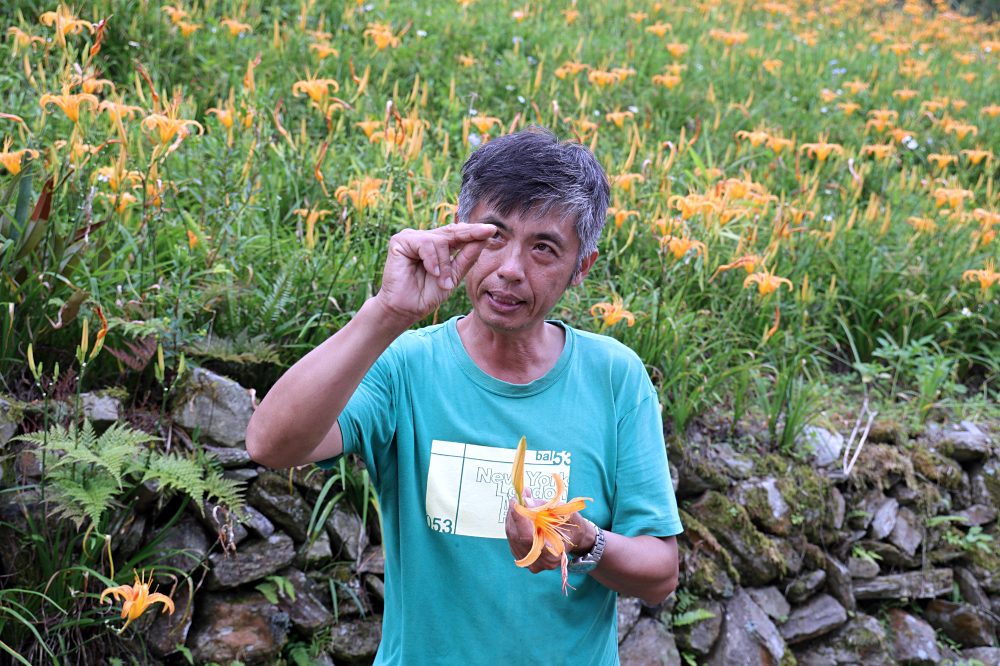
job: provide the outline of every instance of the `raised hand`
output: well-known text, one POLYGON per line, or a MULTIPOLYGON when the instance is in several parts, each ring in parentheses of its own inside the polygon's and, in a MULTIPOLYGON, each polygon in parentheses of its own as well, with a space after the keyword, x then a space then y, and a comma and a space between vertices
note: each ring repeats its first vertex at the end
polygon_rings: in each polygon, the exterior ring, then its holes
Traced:
POLYGON ((463 224, 449 224, 432 230, 405 230, 391 237, 383 275, 382 286, 376 298, 389 314, 413 323, 424 318, 446 300, 478 258, 486 242, 496 231, 496 227, 489 224, 463 224))

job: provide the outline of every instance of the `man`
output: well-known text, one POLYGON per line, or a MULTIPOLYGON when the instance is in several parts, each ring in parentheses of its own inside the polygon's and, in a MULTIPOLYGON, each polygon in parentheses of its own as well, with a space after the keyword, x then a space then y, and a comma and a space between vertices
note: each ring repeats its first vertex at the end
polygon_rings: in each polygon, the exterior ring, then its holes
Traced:
POLYGON ((567 288, 581 283, 594 264, 609 197, 606 175, 592 154, 579 144, 560 144, 550 133, 535 128, 492 140, 473 153, 464 166, 457 223, 429 231, 402 231, 390 240, 381 288, 345 327, 300 360, 276 383, 254 414, 247 433, 247 449, 256 461, 274 468, 328 461, 346 451, 361 455, 380 494, 386 562, 383 631, 377 664, 550 663, 617 664, 616 591, 656 604, 673 592, 677 578, 676 534, 681 531, 667 465, 657 395, 638 356, 616 341, 544 319, 567 288), (527 436, 526 483, 536 503, 554 495, 553 472, 568 484, 568 495, 593 498, 582 512, 571 515, 566 548, 571 554, 568 595, 562 595, 559 559, 545 550, 528 572, 513 563, 530 552, 533 528, 528 519, 511 510, 511 465, 520 436, 527 436), (472 313, 426 329, 408 330, 442 304, 464 279, 472 313))

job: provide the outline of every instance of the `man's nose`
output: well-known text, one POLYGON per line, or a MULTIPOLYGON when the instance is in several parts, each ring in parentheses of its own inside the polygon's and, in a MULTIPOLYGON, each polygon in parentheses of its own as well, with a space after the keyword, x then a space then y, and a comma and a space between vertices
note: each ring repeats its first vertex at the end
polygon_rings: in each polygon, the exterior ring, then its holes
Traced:
POLYGON ((518 282, 524 278, 524 264, 521 249, 512 243, 508 243, 504 251, 497 273, 500 278, 509 282, 518 282))

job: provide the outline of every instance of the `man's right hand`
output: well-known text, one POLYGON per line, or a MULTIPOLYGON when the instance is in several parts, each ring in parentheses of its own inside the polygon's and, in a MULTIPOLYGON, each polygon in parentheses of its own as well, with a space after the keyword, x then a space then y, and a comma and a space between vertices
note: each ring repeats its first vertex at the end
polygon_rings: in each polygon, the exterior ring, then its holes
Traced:
POLYGON ((476 224, 456 223, 430 230, 405 230, 391 237, 383 275, 381 289, 375 298, 390 315, 411 324, 423 319, 441 305, 461 282, 482 251, 487 240, 496 233, 496 226, 489 224, 476 224))

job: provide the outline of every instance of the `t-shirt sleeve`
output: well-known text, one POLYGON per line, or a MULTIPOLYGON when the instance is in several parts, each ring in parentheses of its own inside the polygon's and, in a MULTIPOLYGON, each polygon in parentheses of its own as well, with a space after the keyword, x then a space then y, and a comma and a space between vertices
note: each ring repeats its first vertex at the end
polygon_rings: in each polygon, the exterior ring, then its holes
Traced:
POLYGON ((650 385, 649 391, 636 407, 620 416, 618 424, 618 457, 615 479, 615 499, 612 512, 612 531, 627 536, 649 535, 663 537, 676 535, 683 531, 679 516, 667 459, 659 404, 656 393, 650 385))
MULTIPOLYGON (((359 386, 348 402, 338 419, 343 441, 344 453, 355 453, 363 459, 373 482, 378 486, 380 481, 379 472, 380 462, 390 448, 394 439, 396 422, 395 417, 398 394, 399 365, 395 350, 391 346, 376 361, 363 378, 359 386)), ((334 466, 339 458, 335 457, 317 462, 320 467, 328 469, 334 466)))

